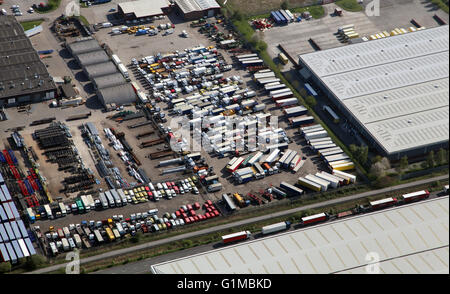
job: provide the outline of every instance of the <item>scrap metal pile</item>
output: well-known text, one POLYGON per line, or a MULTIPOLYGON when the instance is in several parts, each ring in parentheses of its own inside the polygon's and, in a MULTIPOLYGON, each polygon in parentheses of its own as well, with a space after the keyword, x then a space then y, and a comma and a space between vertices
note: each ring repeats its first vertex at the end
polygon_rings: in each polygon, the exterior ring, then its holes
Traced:
POLYGON ((76 181, 70 180, 74 177, 71 176, 62 180, 64 187, 60 192, 70 193, 92 188, 95 181, 90 172, 84 167, 78 152, 71 139, 68 139, 72 137, 68 128, 64 123, 58 122, 54 122, 47 128, 36 130, 33 134, 34 139, 38 141, 40 148, 44 150, 44 155, 46 155, 48 162, 54 163, 58 165, 58 170, 68 172, 75 176, 76 181))

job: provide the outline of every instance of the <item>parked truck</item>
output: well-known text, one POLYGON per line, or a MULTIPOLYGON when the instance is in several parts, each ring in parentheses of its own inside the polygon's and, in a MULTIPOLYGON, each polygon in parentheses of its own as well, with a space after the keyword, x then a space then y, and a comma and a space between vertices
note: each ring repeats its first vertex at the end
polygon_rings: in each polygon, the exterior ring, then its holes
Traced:
POLYGON ((261 235, 265 235, 273 233, 278 232, 289 229, 291 225, 291 223, 287 221, 283 222, 281 222, 266 226, 262 227, 261 233, 263 234, 261 235))
POLYGON ((248 239, 251 235, 250 231, 241 231, 241 232, 230 234, 222 236, 222 241, 224 244, 228 244, 231 243, 248 239))

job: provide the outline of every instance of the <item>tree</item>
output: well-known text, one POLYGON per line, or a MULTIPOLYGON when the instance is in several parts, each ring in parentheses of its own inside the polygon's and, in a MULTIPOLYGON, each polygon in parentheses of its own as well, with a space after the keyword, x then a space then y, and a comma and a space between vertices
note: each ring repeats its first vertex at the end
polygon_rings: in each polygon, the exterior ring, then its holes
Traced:
POLYGON ((384 166, 381 162, 377 162, 371 166, 370 173, 377 179, 385 175, 385 170, 384 166))
POLYGON ((28 257, 25 264, 25 268, 30 271, 38 268, 43 265, 46 261, 44 257, 40 255, 35 255, 28 257))
POLYGON ((426 163, 427 161, 427 167, 430 168, 434 168, 436 165, 434 151, 432 151, 428 154, 427 158, 426 163))
POLYGON ((438 165, 442 165, 446 163, 446 153, 444 149, 442 148, 440 149, 439 150, 436 155, 436 162, 438 165))
POLYGON ((0 273, 7 273, 11 271, 11 263, 9 262, 3 262, 1 263, 0 264, 0 273))
POLYGON ((374 158, 373 156, 372 163, 376 163, 381 161, 383 157, 379 155, 376 155, 374 158))
POLYGON ((404 156, 400 159, 399 165, 400 171, 401 171, 407 168, 409 164, 408 159, 408 158, 406 155, 404 156))
POLYGON ((312 96, 307 96, 305 99, 306 103, 311 107, 313 108, 317 103, 316 99, 312 96))
POLYGON ((349 147, 350 151, 357 161, 364 165, 368 162, 368 146, 358 146, 354 144, 351 144, 349 147))
POLYGON ((281 5, 281 9, 285 10, 289 8, 289 4, 288 0, 284 0, 286 1, 283 1, 281 5))

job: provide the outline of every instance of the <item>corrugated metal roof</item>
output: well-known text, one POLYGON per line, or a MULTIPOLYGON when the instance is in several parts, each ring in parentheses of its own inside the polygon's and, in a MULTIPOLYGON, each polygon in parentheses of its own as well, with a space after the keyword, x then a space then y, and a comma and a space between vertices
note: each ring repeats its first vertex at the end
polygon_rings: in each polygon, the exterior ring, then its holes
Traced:
POLYGON ((169 7, 169 1, 165 0, 150 0, 152 1, 144 0, 135 1, 120 3, 118 5, 122 10, 125 14, 134 13, 137 18, 144 17, 159 15, 163 14, 162 9, 169 7))
POLYGON ((90 65, 85 67, 84 70, 90 79, 91 78, 98 77, 100 76, 112 74, 117 73, 119 72, 117 68, 112 61, 107 61, 107 62, 90 65))
POLYGON ((136 101, 136 95, 133 89, 129 83, 126 84, 104 88, 97 90, 97 95, 100 100, 103 104, 105 106, 112 103, 119 104, 119 105, 123 104, 132 103, 136 101))
POLYGON ((415 32, 316 52, 299 56, 301 60, 320 81, 351 114, 354 118, 388 154, 411 150, 448 141, 449 137, 448 132, 449 127, 448 118, 449 96, 448 80, 449 74, 449 27, 447 25, 415 32), (406 126, 400 127, 401 123, 410 119, 420 121, 427 121, 427 123, 414 130, 406 126), (430 119, 426 119, 424 115, 431 115, 430 119), (394 129, 388 126, 399 125, 394 129))
POLYGON ((89 40, 78 41, 67 45, 68 49, 75 55, 80 54, 101 50, 101 48, 96 39, 91 39, 89 40))
POLYGON ((420 84, 362 96, 344 100, 343 104, 359 119, 361 123, 367 124, 417 112, 429 110, 444 107, 449 105, 449 98, 448 94, 449 82, 447 78, 428 82, 420 84))
POLYGON ((108 56, 103 50, 98 50, 100 51, 95 51, 87 53, 77 55, 77 59, 80 65, 83 67, 94 64, 101 63, 109 61, 109 57, 108 56))
POLYGON ((393 153, 401 151, 423 147, 432 144, 443 143, 449 140, 449 107, 447 103, 446 107, 417 112, 399 117, 366 124, 366 127, 375 139, 382 144, 384 149, 389 153, 393 153))
POLYGON ((338 99, 343 100, 350 98, 412 85, 428 81, 445 78, 449 77, 449 56, 448 51, 439 53, 423 56, 417 58, 394 62, 339 74, 323 77, 322 80, 338 99))
POLYGON ((175 2, 180 8, 183 12, 184 13, 188 13, 196 11, 204 11, 209 9, 220 8, 220 5, 214 0, 175 0, 175 2))
POLYGON ((442 52, 448 52, 449 44, 449 27, 447 25, 405 34, 346 46, 300 55, 300 59, 304 61, 317 76, 322 77, 335 75, 341 73, 392 63, 399 61, 442 52))
POLYGON ((96 77, 93 78, 92 81, 96 86, 98 89, 105 88, 113 86, 115 86, 127 83, 121 73, 117 72, 117 73, 110 74, 96 77))
POLYGON ((226 274, 230 273, 243 274, 283 274, 340 273, 345 271, 366 273, 365 268, 368 263, 367 254, 374 252, 380 257, 380 273, 399 273, 391 265, 396 264, 400 271, 409 272, 411 268, 402 266, 408 260, 417 266, 423 262, 422 258, 427 251, 435 256, 426 260, 430 264, 420 269, 421 273, 449 272, 448 257, 449 197, 445 197, 416 203, 374 213, 367 214, 345 220, 336 221, 313 227, 284 233, 175 260, 153 265, 152 270, 157 273, 214 274, 226 274))

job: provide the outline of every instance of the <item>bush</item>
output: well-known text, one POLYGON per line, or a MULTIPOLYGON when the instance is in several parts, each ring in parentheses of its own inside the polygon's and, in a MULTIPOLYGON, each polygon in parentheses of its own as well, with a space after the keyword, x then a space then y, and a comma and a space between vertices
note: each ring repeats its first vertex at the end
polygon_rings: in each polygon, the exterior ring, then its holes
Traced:
POLYGON ((130 238, 130 241, 133 243, 138 243, 140 241, 141 235, 137 233, 136 235, 130 238))
POLYGON ((11 271, 11 263, 9 262, 2 262, 4 263, 0 263, 0 274, 7 273, 11 271))
POLYGON ((187 239, 182 241, 182 246, 185 248, 189 248, 193 246, 193 244, 192 240, 187 239))
POLYGON ((312 96, 308 96, 305 99, 305 101, 312 109, 317 103, 316 99, 312 96))
POLYGON ((289 4, 288 0, 284 0, 286 1, 283 1, 281 5, 281 9, 285 10, 289 9, 289 4))
POLYGON ((35 255, 28 257, 25 263, 25 268, 30 271, 34 270, 45 264, 46 261, 44 257, 40 255, 35 255))

